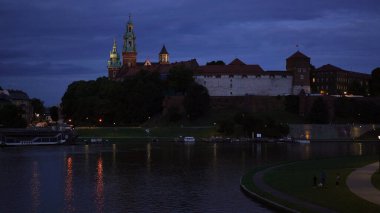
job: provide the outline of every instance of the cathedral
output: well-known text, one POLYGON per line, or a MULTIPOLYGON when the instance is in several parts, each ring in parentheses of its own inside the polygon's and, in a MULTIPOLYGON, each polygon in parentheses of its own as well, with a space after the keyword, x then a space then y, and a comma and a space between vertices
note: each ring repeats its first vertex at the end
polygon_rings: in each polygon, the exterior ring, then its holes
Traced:
POLYGON ((197 83, 204 86, 208 89, 210 96, 234 96, 257 95, 271 96, 296 94, 297 96, 302 90, 306 93, 310 93, 310 58, 298 51, 286 60, 286 71, 265 71, 258 65, 248 65, 237 58, 227 65, 211 65, 199 66, 195 59, 181 62, 170 63, 169 53, 164 45, 158 55, 158 62, 152 62, 147 59, 143 62, 137 62, 136 37, 131 17, 129 17, 123 38, 122 63, 118 52, 115 39, 108 63, 108 77, 112 80, 121 80, 134 75, 141 70, 156 71, 165 76, 173 66, 182 65, 194 71, 194 78, 197 83))
POLYGON ((114 40, 113 45, 112 51, 110 53, 110 57, 108 61, 108 75, 109 79, 114 80, 122 80, 127 77, 134 75, 141 70, 156 71, 160 72, 161 75, 166 76, 171 67, 181 64, 192 69, 198 65, 195 59, 188 61, 172 63, 169 62, 169 54, 164 44, 158 55, 158 62, 151 62, 148 58, 143 62, 137 62, 136 37, 134 31, 134 26, 131 19, 130 15, 127 23, 125 33, 123 37, 124 42, 122 52, 122 63, 120 57, 120 56, 117 50, 116 40, 114 40))

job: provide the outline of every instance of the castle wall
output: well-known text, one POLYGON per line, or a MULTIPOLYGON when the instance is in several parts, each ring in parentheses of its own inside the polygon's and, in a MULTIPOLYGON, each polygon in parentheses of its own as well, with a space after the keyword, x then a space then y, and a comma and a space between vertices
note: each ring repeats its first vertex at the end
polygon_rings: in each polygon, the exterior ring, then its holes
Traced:
POLYGON ((246 76, 240 75, 235 75, 231 78, 229 75, 213 76, 198 75, 194 77, 196 82, 206 87, 208 90, 210 96, 238 96, 253 95, 268 96, 287 95, 292 94, 292 76, 287 75, 286 77, 279 75, 260 75, 262 76, 250 75, 246 76))

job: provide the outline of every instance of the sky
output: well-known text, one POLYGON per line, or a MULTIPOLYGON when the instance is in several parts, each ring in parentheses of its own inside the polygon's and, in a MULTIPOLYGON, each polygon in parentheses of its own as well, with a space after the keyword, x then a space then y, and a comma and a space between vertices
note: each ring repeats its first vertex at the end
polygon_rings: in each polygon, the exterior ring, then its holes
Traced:
POLYGON ((108 1, 100 0, 0 0, 0 86, 6 89, 21 89, 28 93, 31 98, 40 98, 47 106, 58 105, 70 82, 81 80, 91 80, 107 75, 107 62, 114 38, 118 43, 119 54, 122 47, 122 39, 129 14, 132 14, 137 45, 138 61, 144 61, 148 58, 152 61, 157 61, 159 51, 164 43, 169 53, 171 62, 186 60, 195 58, 200 65, 213 60, 223 60, 228 63, 237 57, 248 64, 258 64, 265 70, 285 70, 285 59, 298 50, 309 56, 313 65, 317 67, 327 64, 332 64, 347 70, 369 73, 375 68, 380 66, 380 0, 320 0, 316 1, 294 0, 230 0, 117 0, 108 1))

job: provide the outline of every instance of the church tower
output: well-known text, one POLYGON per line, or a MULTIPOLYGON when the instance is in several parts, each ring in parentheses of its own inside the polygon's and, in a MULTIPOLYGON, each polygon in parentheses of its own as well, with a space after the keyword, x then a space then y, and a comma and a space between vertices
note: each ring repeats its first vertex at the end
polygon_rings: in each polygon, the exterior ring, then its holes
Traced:
POLYGON ((123 55, 123 65, 128 67, 132 67, 136 66, 136 59, 137 55, 136 48, 136 39, 133 28, 133 24, 131 20, 131 16, 129 16, 129 20, 126 27, 126 31, 124 35, 124 43, 122 55, 123 55))
POLYGON ((293 72, 293 81, 292 94, 295 95, 299 95, 302 90, 307 94, 311 93, 310 84, 310 73, 311 67, 310 58, 299 51, 293 54, 293 55, 286 59, 286 70, 289 72, 293 72))
POLYGON ((159 64, 169 64, 169 54, 166 49, 165 45, 164 44, 159 54, 159 64))
POLYGON ((109 79, 115 79, 120 70, 121 66, 121 62, 120 59, 119 54, 117 51, 116 39, 115 41, 114 39, 112 51, 110 53, 110 57, 108 61, 108 67, 107 65, 108 71, 108 75, 109 79))

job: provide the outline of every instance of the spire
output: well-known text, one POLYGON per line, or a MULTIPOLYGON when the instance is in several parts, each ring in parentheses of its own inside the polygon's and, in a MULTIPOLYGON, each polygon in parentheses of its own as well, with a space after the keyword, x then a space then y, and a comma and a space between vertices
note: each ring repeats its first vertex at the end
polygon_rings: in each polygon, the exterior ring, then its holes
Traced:
POLYGON ((124 35, 124 45, 123 52, 136 52, 135 41, 136 38, 134 32, 134 27, 132 22, 131 15, 129 15, 129 19, 126 26, 126 31, 124 35))
POLYGON ((166 49, 165 45, 164 44, 159 54, 168 54, 167 50, 166 49))
POLYGON ((108 61, 108 67, 112 67, 117 68, 121 67, 121 64, 119 55, 117 51, 117 47, 116 40, 115 38, 113 42, 113 47, 111 52, 110 53, 110 57, 108 61))
POLYGON ((133 24, 132 21, 131 17, 131 13, 129 13, 129 17, 128 24, 133 24))
POLYGON ((131 14, 129 14, 129 19, 127 23, 126 30, 126 31, 123 37, 124 41, 123 49, 122 53, 123 57, 123 65, 127 66, 128 67, 132 67, 136 65, 137 56, 136 45, 136 37, 134 33, 134 27, 132 21, 131 14))
POLYGON ((169 64, 169 54, 167 50, 166 49, 165 45, 164 44, 159 54, 159 63, 162 64, 169 64))
POLYGON ((112 53, 116 53, 117 55, 117 50, 116 39, 114 38, 113 46, 112 53))

